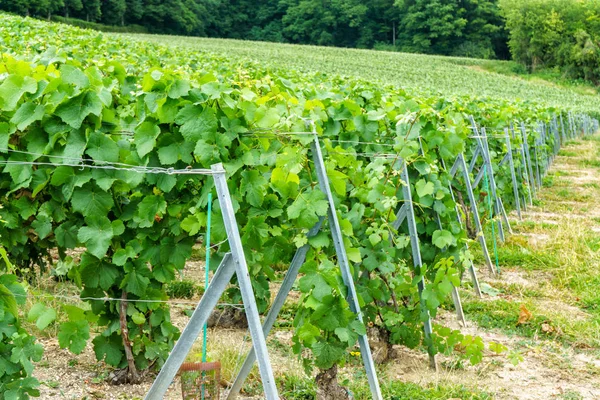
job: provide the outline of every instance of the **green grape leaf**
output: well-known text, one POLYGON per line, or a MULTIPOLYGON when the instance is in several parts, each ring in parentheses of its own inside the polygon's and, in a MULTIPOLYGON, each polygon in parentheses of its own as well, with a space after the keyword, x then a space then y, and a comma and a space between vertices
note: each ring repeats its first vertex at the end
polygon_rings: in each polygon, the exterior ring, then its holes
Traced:
POLYGON ((114 204, 111 194, 101 190, 100 188, 92 184, 87 184, 84 186, 74 191, 71 199, 71 203, 74 211, 81 213, 84 216, 106 216, 114 204))
POLYGON ((50 217, 43 215, 38 215, 36 219, 31 224, 35 231, 38 235, 39 239, 43 239, 47 237, 51 233, 52 229, 52 225, 50 217))
POLYGON ((455 244, 455 239, 451 232, 444 230, 437 230, 433 232, 432 238, 432 242, 437 248, 443 249, 455 244))
POLYGON ((330 368, 341 360, 345 353, 343 349, 337 346, 331 344, 327 342, 317 342, 312 346, 312 350, 315 356, 315 364, 317 367, 325 370, 330 368))
POLYGON ((7 149, 8 147, 9 139, 11 134, 11 130, 9 124, 5 122, 0 122, 0 149, 7 149))
POLYGON ((138 223, 139 227, 144 228, 151 227, 155 221, 156 216, 161 218, 166 213, 167 205, 163 196, 151 195, 153 196, 146 196, 139 204, 136 212, 134 216, 134 222, 138 223))
MULTIPOLYGON (((85 218, 86 225, 80 228, 77 236, 79 241, 87 246, 88 252, 100 259, 104 257, 110 245, 112 239, 117 233, 113 227, 113 225, 107 217, 98 215, 92 215, 85 218)), ((118 226, 118 221, 114 221, 118 226)))
POLYGON ((173 83, 169 89, 168 94, 168 98, 176 99, 185 96, 189 93, 191 87, 188 81, 177 79, 173 83))
POLYGON ((120 274, 119 270, 114 266, 86 252, 81 257, 81 261, 79 266, 83 283, 90 288, 97 288, 99 287, 104 290, 107 290, 117 283, 117 279, 120 274))
POLYGON ((332 289, 325 279, 321 275, 317 273, 310 273, 302 277, 299 282, 299 289, 304 293, 311 293, 317 300, 321 301, 324 297, 329 295, 332 293, 332 289))
POLYGON ((329 234, 326 232, 319 232, 318 234, 312 237, 308 238, 308 243, 312 246, 316 248, 321 248, 329 246, 330 241, 329 238, 329 234))
POLYGON ((258 127, 266 129, 271 128, 275 125, 280 121, 280 116, 276 109, 267 107, 263 105, 256 110, 254 115, 255 121, 258 127))
POLYGON ((346 196, 346 187, 348 180, 348 176, 339 171, 332 169, 327 169, 327 175, 329 179, 331 185, 336 194, 340 196, 346 196))
POLYGON ((36 105, 30 102, 26 102, 28 103, 23 103, 15 113, 11 119, 10 122, 17 125, 17 129, 22 131, 34 122, 41 120, 44 115, 45 111, 43 105, 36 105))
POLYGON ((289 218, 298 220, 299 226, 306 228, 311 228, 318 222, 319 216, 326 216, 328 209, 328 202, 324 200, 325 196, 320 190, 313 190, 306 193, 306 192, 298 196, 294 203, 288 207, 287 212, 289 218))
POLYGON ((70 200, 75 187, 80 187, 91 180, 92 176, 89 170, 77 171, 73 167, 65 166, 59 166, 54 170, 50 181, 51 185, 56 186, 60 188, 65 200, 70 200))
POLYGON ((420 180, 416 182, 415 188, 417 193, 419 197, 423 197, 434 194, 434 185, 432 182, 428 182, 423 179, 420 179, 420 180))
POLYGON ((217 133, 217 119, 214 110, 209 107, 204 107, 197 105, 187 105, 178 112, 175 122, 181 125, 180 132, 187 141, 196 142, 204 137, 208 137, 217 133))
POLYGON ((180 145, 176 143, 163 147, 158 148, 158 156, 161 163, 166 165, 175 164, 179 159, 180 150, 180 145))
POLYGON ((264 200, 266 189, 266 185, 268 182, 257 170, 246 170, 241 173, 242 177, 240 188, 241 193, 246 195, 246 198, 249 204, 256 207, 260 207, 264 200))
MULTIPOLYGON (((17 300, 15 298, 15 293, 7 288, 4 284, 0 282, 0 301, 3 303, 3 307, 7 310, 16 318, 20 317, 19 316, 17 304, 17 300)), ((22 294, 24 296, 24 290, 22 294)), ((4 275, 7 276, 9 275, 4 275)))
POLYGON ((304 345, 308 347, 312 346, 315 342, 320 336, 320 330, 315 326, 307 322, 299 327, 296 333, 298 339, 302 341, 304 345))
POLYGON ((79 243, 77 239, 78 227, 69 222, 66 222, 57 227, 55 231, 55 235, 57 240, 58 245, 64 248, 74 249, 79 243))
POLYGON ((41 303, 37 303, 32 306, 27 316, 27 320, 30 322, 35 322, 36 327, 40 330, 43 330, 56 320, 57 315, 55 310, 41 303))
POLYGON ((117 162, 119 161, 119 148, 116 142, 113 141, 108 135, 98 132, 93 132, 90 136, 87 147, 86 153, 96 161, 117 162))
POLYGON ((4 80, 0 86, 0 109, 4 111, 11 111, 15 109, 18 102, 25 93, 35 93, 38 86, 36 80, 30 77, 24 77, 17 75, 11 75, 4 80))
POLYGON ((150 282, 147 276, 150 272, 145 265, 136 264, 136 265, 131 264, 127 264, 125 267, 127 273, 121 284, 121 288, 125 288, 127 292, 132 293, 140 297, 143 297, 150 282))
POLYGON ((187 216, 186 218, 181 221, 181 228, 192 236, 197 235, 201 228, 206 227, 207 223, 207 215, 204 213, 195 213, 197 214, 187 216))
POLYGON ((146 318, 144 314, 140 312, 136 312, 131 316, 132 320, 135 324, 140 325, 144 324, 146 322, 146 318))
POLYGON ((113 336, 109 337, 101 336, 97 336, 93 341, 93 346, 95 355, 98 360, 102 360, 104 359, 107 364, 114 367, 118 367, 123 357, 123 346, 121 341, 119 337, 117 337, 117 340, 113 340, 113 336))
POLYGON ((55 114, 61 118, 67 124, 76 129, 80 128, 85 118, 91 114, 98 116, 100 116, 102 109, 102 102, 96 93, 92 91, 86 91, 60 104, 56 109, 55 114))
POLYGON ((142 157, 151 152, 154 148, 156 144, 156 139, 160 133, 160 127, 157 125, 149 121, 144 121, 141 125, 137 127, 135 131, 134 138, 138 155, 142 157))
POLYGON ((61 78, 64 83, 71 84, 83 89, 90 86, 90 80, 80 68, 67 64, 63 64, 60 68, 61 78))
POLYGON ((79 354, 85 349, 89 335, 89 323, 85 320, 79 320, 77 321, 70 321, 61 324, 59 329, 58 338, 59 344, 61 348, 68 348, 72 353, 79 354))

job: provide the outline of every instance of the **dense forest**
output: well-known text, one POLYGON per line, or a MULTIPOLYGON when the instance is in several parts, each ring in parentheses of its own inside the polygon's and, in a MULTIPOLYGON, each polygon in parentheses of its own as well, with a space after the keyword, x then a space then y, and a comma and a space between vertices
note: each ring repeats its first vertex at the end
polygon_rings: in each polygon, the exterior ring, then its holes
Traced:
POLYGON ((513 59, 528 67, 531 71, 556 68, 567 77, 600 83, 600 0, 335 0, 0 0, 0 9, 19 14, 49 19, 57 15, 112 26, 134 26, 150 32, 345 47, 370 48, 397 51, 494 59, 513 59))

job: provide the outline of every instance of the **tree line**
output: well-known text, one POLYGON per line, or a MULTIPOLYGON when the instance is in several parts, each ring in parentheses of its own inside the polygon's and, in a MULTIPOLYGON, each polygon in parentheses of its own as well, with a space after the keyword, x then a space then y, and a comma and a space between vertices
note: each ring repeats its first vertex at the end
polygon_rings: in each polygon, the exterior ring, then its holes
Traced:
POLYGON ((331 46, 364 48, 493 59, 514 59, 533 71, 557 67, 566 77, 585 79, 600 84, 600 0, 297 0, 0 0, 0 9, 24 15, 47 18, 57 15, 114 26, 138 25, 153 33, 188 35, 331 46))

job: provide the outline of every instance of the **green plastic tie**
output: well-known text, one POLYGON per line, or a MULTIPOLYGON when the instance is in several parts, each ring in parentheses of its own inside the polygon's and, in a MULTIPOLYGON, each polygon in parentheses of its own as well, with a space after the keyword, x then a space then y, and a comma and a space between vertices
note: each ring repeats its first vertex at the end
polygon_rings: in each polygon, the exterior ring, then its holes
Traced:
MULTIPOLYGON (((211 222, 212 200, 212 193, 208 193, 207 218, 207 229, 205 239, 206 254, 205 261, 205 294, 209 286, 210 255, 211 222)), ((202 362, 205 363, 207 362, 207 323, 205 323, 203 327, 203 337, 202 358, 202 362)), ((202 400, 206 399, 205 398, 205 388, 203 383, 201 392, 202 396, 202 400)))
POLYGON ((484 184, 487 195, 490 218, 492 222, 491 226, 492 234, 493 246, 495 258, 495 263, 497 272, 500 273, 499 260, 498 253, 496 236, 495 231, 495 224, 493 210, 490 187, 488 181, 487 168, 485 167, 484 174, 484 184))

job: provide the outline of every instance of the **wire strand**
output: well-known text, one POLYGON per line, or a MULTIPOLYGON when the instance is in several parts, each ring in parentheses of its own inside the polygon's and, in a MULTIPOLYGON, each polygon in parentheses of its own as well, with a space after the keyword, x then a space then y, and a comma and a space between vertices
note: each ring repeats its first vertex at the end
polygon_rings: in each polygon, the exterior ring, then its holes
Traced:
POLYGON ((0 148, 0 153, 4 152, 28 155, 39 157, 55 158, 74 162, 74 164, 63 164, 51 162, 30 161, 0 160, 0 165, 6 165, 20 163, 24 165, 59 166, 65 166, 96 169, 130 170, 135 172, 161 174, 186 174, 209 175, 215 174, 211 169, 196 169, 189 167, 185 169, 180 169, 160 167, 153 167, 133 165, 124 163, 87 159, 72 157, 52 155, 5 148, 0 148))
MULTIPOLYGON (((397 146, 394 144, 383 143, 371 142, 358 141, 344 140, 338 140, 328 139, 332 142, 338 143, 355 144, 375 145, 380 146, 393 147, 397 146)), ((326 137, 322 139, 327 139, 326 137)))
MULTIPOLYGON (((128 299, 105 297, 82 297, 52 294, 28 294, 24 295, 20 294, 14 294, 15 297, 26 298, 44 298, 70 300, 81 302, 86 301, 91 301, 130 302, 162 304, 177 305, 194 305, 198 307, 199 301, 185 300, 169 300, 147 299, 128 299)), ((235 303, 218 303, 217 306, 222 307, 229 307, 241 309, 244 308, 243 304, 235 303)))
POLYGON ((94 169, 109 170, 133 172, 145 174, 187 175, 215 175, 216 173, 209 169, 195 169, 191 168, 185 169, 181 169, 158 167, 146 167, 136 166, 122 167, 111 165, 98 165, 81 163, 75 164, 64 164, 47 162, 27 161, 0 160, 0 166, 22 165, 37 166, 48 166, 57 167, 64 166, 83 169, 85 168, 94 169))

